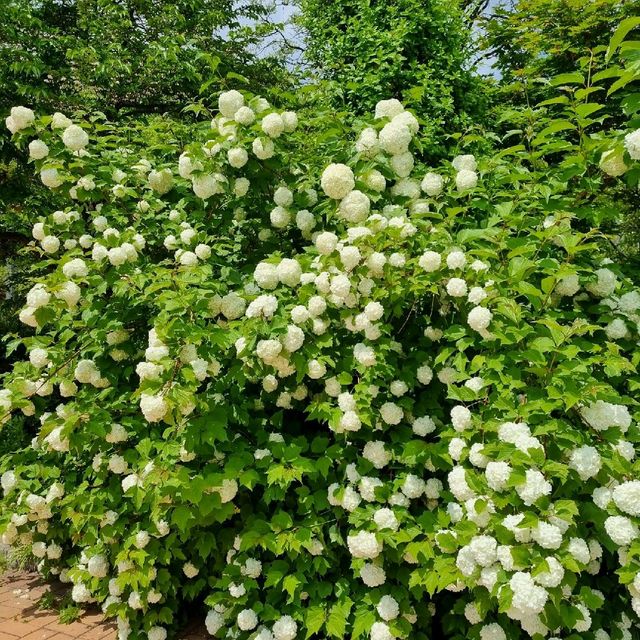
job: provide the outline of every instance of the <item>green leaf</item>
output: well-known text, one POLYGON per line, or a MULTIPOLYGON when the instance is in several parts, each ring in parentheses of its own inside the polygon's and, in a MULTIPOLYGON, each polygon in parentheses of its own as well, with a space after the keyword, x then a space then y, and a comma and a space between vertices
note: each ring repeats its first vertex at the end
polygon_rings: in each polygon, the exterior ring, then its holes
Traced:
POLYGON ((640 17, 630 17, 621 22, 614 33, 609 43, 605 56, 605 60, 608 62, 619 47, 629 32, 640 25, 640 17))
POLYGON ((576 113, 582 118, 586 118, 596 112, 603 109, 605 105, 594 103, 579 104, 575 109, 576 113))
POLYGON ((173 523, 177 525, 179 529, 183 533, 187 531, 189 521, 194 517, 191 509, 183 505, 176 507, 173 513, 172 518, 173 523))
POLYGON ((236 80, 243 83, 244 84, 248 84, 249 80, 244 76, 232 71, 231 71, 226 74, 226 79, 232 80, 236 80))
POLYGON ((567 85, 576 84, 584 84, 585 79, 582 73, 576 71, 576 72, 567 73, 559 74, 553 77, 550 81, 551 86, 567 85))
POLYGON ((344 596, 341 601, 333 605, 329 614, 326 625, 326 630, 329 636, 339 638, 344 638, 346 627, 349 615, 353 602, 350 598, 344 596))
POLYGON ((359 605, 355 612, 354 622, 351 634, 352 640, 365 636, 367 636, 373 624, 376 620, 376 616, 370 608, 365 605, 359 605))
POLYGON ((292 602, 294 598, 297 587, 302 583, 300 581, 295 574, 290 574, 284 578, 282 585, 284 591, 289 594, 288 602, 292 602))
POLYGON ((305 625, 307 632, 305 638, 309 638, 320 630, 324 624, 326 619, 326 612, 323 606, 319 605, 315 605, 307 608, 305 615, 305 625))

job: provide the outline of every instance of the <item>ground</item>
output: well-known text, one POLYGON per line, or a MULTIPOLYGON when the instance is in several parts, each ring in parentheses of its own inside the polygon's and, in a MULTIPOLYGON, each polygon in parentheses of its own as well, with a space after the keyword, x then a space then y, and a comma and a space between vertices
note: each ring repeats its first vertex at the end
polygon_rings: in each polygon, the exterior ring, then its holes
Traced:
MULTIPOLYGON (((112 640, 116 638, 115 625, 106 622, 98 609, 85 611, 81 617, 69 624, 61 624, 57 611, 39 608, 38 603, 47 592, 52 591, 55 596, 62 596, 66 591, 63 585, 47 585, 36 573, 12 571, 8 571, 0 576, 0 640, 112 640)), ((180 635, 180 640, 205 640, 209 637, 201 624, 197 623, 191 626, 180 635)))

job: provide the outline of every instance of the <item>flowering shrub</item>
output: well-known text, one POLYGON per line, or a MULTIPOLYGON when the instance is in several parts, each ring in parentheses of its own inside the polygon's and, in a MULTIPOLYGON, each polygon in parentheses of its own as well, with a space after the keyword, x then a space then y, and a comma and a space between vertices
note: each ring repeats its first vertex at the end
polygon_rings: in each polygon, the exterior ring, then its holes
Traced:
MULTIPOLYGON (((183 600, 206 597, 210 634, 264 640, 318 637, 427 638, 440 635, 490 640, 525 637, 628 638, 640 612, 640 481, 636 480, 638 331, 640 296, 623 265, 612 262, 606 237, 577 208, 565 181, 533 171, 522 153, 479 159, 463 154, 439 168, 421 166, 412 153, 420 149, 419 120, 395 100, 384 100, 353 141, 330 139, 331 159, 316 173, 317 159, 299 158, 295 149, 305 135, 294 113, 278 111, 259 98, 232 91, 220 95, 218 116, 194 131, 195 140, 172 162, 150 148, 142 155, 85 123, 73 123, 61 114, 39 117, 25 107, 14 108, 6 124, 28 149, 44 184, 69 197, 69 205, 34 222, 32 251, 45 271, 30 291, 20 317, 34 334, 10 345, 28 354, 5 379, 0 401, 2 422, 19 412, 39 416, 42 427, 31 447, 3 461, 1 527, 6 544, 30 545, 42 572, 73 584, 72 597, 79 603, 96 602, 118 621, 119 640, 165 640, 183 600)), ((637 160, 637 132, 626 139, 625 164, 637 160)))

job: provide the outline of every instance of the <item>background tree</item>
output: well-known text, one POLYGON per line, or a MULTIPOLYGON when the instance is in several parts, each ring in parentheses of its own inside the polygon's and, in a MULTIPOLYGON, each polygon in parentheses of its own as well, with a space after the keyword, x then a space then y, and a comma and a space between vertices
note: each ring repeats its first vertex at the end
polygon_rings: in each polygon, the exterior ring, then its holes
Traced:
POLYGON ((318 0, 298 0, 301 11, 299 21, 306 33, 306 56, 321 78, 328 80, 327 93, 331 103, 359 114, 370 112, 381 96, 401 99, 421 113, 432 133, 434 150, 444 133, 465 127, 471 115, 479 112, 483 97, 480 80, 471 73, 467 65, 470 34, 463 10, 459 3, 446 0, 393 0, 386 2, 363 0, 341 0, 329 3, 318 0))
POLYGON ((3 107, 14 105, 27 97, 46 108, 80 106, 84 109, 98 108, 111 114, 125 108, 138 112, 178 110, 199 94, 202 83, 211 77, 212 62, 223 76, 230 71, 243 74, 260 88, 268 88, 283 82, 283 76, 271 59, 260 59, 249 50, 257 42, 252 30, 243 28, 242 24, 265 17, 269 11, 264 3, 252 0, 239 5, 231 0, 69 0, 36 2, 32 0, 10 0, 0 17, 0 81, 3 88, 0 97, 3 107))
POLYGON ((527 80, 530 101, 549 97, 548 81, 559 74, 574 72, 581 65, 580 60, 601 49, 606 47, 616 27, 624 18, 638 14, 640 7, 639 0, 518 0, 493 2, 478 16, 477 23, 484 34, 480 41, 484 52, 482 57, 491 58, 495 68, 500 73, 500 86, 506 89, 508 93, 502 92, 500 101, 504 102, 506 96, 510 102, 517 104, 525 101, 522 91, 518 90, 523 81, 527 80))

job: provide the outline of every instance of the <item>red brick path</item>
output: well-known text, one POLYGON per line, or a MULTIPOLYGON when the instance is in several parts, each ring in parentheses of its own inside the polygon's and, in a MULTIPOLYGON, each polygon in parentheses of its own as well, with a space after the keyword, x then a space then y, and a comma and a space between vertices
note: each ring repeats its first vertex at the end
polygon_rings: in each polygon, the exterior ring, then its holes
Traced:
MULTIPOLYGON (((0 575, 0 640, 112 640, 116 638, 115 625, 105 621, 99 610, 88 610, 77 620, 69 624, 61 624, 55 611, 38 609, 38 601, 47 591, 52 590, 56 593, 65 593, 56 587, 45 584, 37 574, 10 571, 0 575)), ((200 624, 186 630, 181 636, 181 640, 205 640, 210 637, 200 624)))

